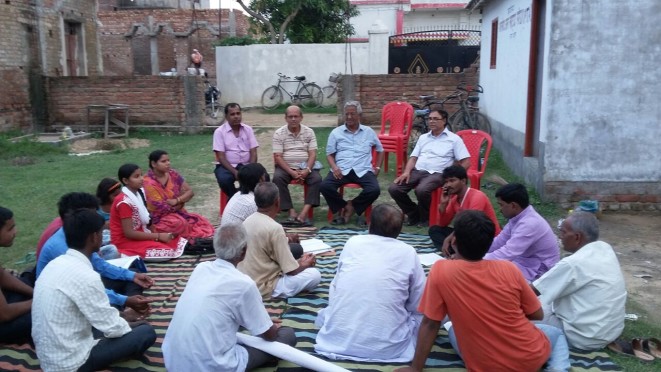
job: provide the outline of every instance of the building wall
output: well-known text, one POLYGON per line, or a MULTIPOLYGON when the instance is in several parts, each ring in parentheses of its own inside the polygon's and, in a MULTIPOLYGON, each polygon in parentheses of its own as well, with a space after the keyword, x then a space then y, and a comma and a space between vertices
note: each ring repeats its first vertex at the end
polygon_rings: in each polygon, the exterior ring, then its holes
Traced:
POLYGON ((478 12, 470 13, 462 8, 449 8, 447 9, 422 9, 418 10, 414 9, 410 12, 404 15, 404 24, 403 31, 404 33, 422 30, 447 29, 472 29, 479 30, 481 16, 478 12))
POLYGON ((179 74, 184 74, 190 63, 190 55, 193 49, 198 49, 204 56, 203 67, 213 80, 216 72, 216 61, 212 43, 218 40, 219 15, 222 23, 221 36, 226 37, 232 34, 239 36, 247 35, 249 24, 247 17, 241 12, 226 9, 200 10, 193 11, 189 9, 130 9, 128 10, 106 11, 99 12, 101 45, 106 76, 125 76, 135 74, 150 74, 154 68, 159 72, 168 72, 174 67, 179 74), (156 57, 150 57, 153 52, 149 44, 152 38, 156 39, 158 53, 156 57), (234 29, 230 29, 230 17, 235 18, 234 29), (157 65, 152 67, 154 60, 158 61, 157 65))
POLYGON ((543 18, 541 25, 542 35, 539 54, 541 60, 537 92, 539 112, 536 116, 537 137, 533 139, 538 151, 533 157, 523 157, 530 34, 529 0, 485 1, 483 16, 480 81, 486 91, 481 101, 482 109, 492 120, 494 145, 503 152, 506 162, 548 200, 556 201, 567 207, 582 199, 600 199, 605 209, 648 209, 661 208, 661 170, 658 166, 661 155, 653 150, 661 131, 658 121, 661 109, 655 102, 655 86, 661 75, 652 65, 661 53, 656 47, 661 31, 655 24, 655 15, 661 10, 661 4, 653 0, 585 3, 568 0, 552 0, 540 1, 543 18), (499 22, 497 63, 495 69, 490 69, 491 23, 497 16, 499 22))
POLYGON ((357 17, 352 17, 350 21, 354 28, 355 34, 351 36, 351 38, 358 39, 364 39, 368 38, 368 33, 374 24, 378 24, 388 30, 390 34, 395 34, 397 17, 397 10, 401 8, 401 6, 397 4, 375 4, 373 5, 360 3, 358 6, 360 13, 357 17))
POLYGON ((94 76, 101 74, 102 70, 98 50, 96 8, 96 1, 78 1, 72 0, 46 1, 13 0, 0 4, 0 27, 3 31, 3 36, 0 42, 0 77, 3 83, 3 94, 0 94, 0 132, 11 130, 20 130, 24 132, 42 129, 46 116, 43 80, 41 76, 60 76, 69 74, 64 51, 64 26, 66 21, 80 24, 80 39, 79 58, 80 74, 94 76))
MULTIPOLYGON (((328 77, 334 72, 361 74, 370 73, 369 48, 369 43, 348 44, 351 49, 351 54, 346 52, 347 44, 283 44, 269 45, 265 44, 242 46, 216 47, 216 59, 231 62, 220 64, 217 69, 218 86, 222 93, 222 103, 237 102, 245 107, 261 106, 261 98, 263 91, 272 85, 277 84, 277 73, 282 73, 291 77, 305 75, 308 82, 316 82, 321 88, 328 84, 328 77), (352 68, 348 64, 352 61, 352 68)), ((384 52, 380 54, 380 58, 387 58, 387 43, 385 43, 384 52)), ((284 85, 293 91, 296 87, 296 83, 284 85)), ((285 95, 284 100, 290 99, 285 95)))
MULTIPOLYGON (((130 125, 146 125, 163 127, 169 130, 185 130, 203 125, 201 116, 204 109, 204 83, 202 77, 190 76, 164 77, 155 76, 133 76, 129 77, 47 77, 48 105, 50 126, 69 125, 79 129, 87 125, 87 109, 89 105, 110 104, 125 104, 130 106, 130 125)), ((103 111, 92 110, 90 117, 89 124, 97 128, 103 124, 103 111)))

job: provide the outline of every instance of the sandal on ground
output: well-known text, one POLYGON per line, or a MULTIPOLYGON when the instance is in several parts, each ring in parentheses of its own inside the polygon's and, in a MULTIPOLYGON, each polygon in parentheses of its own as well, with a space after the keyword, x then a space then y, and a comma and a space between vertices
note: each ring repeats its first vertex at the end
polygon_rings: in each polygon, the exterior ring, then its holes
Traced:
POLYGON ((331 222, 331 225, 343 225, 347 223, 347 222, 344 217, 340 214, 336 215, 331 222))
POLYGON ((300 224, 296 218, 294 217, 288 217, 287 219, 280 222, 281 225, 287 227, 298 227, 300 224))
POLYGON ((660 340, 656 338, 650 338, 642 341, 642 343, 643 351, 649 354, 650 354, 656 358, 660 358, 661 360, 661 340, 660 340))
POLYGON ((369 227, 368 226, 366 219, 364 216, 358 216, 357 221, 356 223, 358 227, 365 228, 369 227))
POLYGON ((640 339, 634 339, 630 342, 622 340, 617 340, 612 342, 607 346, 609 350, 617 354, 621 355, 634 357, 643 362, 648 363, 653 362, 655 357, 642 351, 640 343, 640 339))
POLYGON ((295 226, 302 227, 309 227, 313 226, 313 223, 308 219, 306 219, 302 220, 297 217, 296 219, 295 217, 295 222, 298 224, 295 226))

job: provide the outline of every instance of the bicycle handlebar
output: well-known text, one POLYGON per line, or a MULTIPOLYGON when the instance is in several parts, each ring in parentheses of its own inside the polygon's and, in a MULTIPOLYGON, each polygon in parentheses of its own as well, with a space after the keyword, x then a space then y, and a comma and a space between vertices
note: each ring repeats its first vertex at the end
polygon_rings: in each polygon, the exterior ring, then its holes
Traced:
POLYGON ((290 77, 283 74, 279 72, 277 74, 280 79, 291 79, 290 77))
POLYGON ((467 92, 472 92, 483 93, 484 91, 482 86, 478 84, 474 86, 469 85, 468 86, 466 82, 461 82, 457 87, 456 89, 459 90, 467 92))

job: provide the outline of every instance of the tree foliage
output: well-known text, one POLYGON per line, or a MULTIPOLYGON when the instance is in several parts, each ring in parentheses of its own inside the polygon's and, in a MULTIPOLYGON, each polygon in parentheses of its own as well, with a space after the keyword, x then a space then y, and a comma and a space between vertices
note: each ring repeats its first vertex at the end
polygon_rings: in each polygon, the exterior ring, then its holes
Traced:
POLYGON ((349 18, 358 15, 358 10, 346 0, 253 0, 247 7, 242 0, 236 1, 253 17, 260 30, 267 35, 272 43, 282 43, 287 39, 293 43, 327 43, 342 42, 355 31, 349 22, 349 18))

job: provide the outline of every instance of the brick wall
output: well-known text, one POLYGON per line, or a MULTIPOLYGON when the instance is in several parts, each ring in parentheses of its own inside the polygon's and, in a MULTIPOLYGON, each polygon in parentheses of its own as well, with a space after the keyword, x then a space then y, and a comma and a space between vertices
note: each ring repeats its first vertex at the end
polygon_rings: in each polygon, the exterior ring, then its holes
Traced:
POLYGON ((0 3, 0 28, 4 32, 0 42, 0 77, 3 89, 0 95, 0 132, 15 130, 26 132, 40 129, 45 123, 45 107, 43 94, 44 90, 42 75, 58 76, 63 74, 62 57, 63 26, 65 21, 75 22, 81 25, 82 37, 85 42, 83 46, 88 74, 96 76, 99 72, 99 63, 97 50, 96 25, 96 2, 71 0, 51 1, 40 2, 38 8, 33 0, 13 0, 0 3))
MULTIPOLYGON (((213 79, 216 73, 215 51, 212 46, 213 42, 218 40, 219 10, 222 24, 221 37, 228 37, 230 30, 229 25, 230 9, 208 9, 195 11, 188 9, 121 9, 116 11, 99 11, 98 17, 101 24, 99 38, 101 42, 103 59, 106 75, 121 76, 136 74, 144 74, 144 66, 151 68, 150 52, 148 38, 156 37, 158 41, 158 51, 159 71, 169 71, 173 67, 182 75, 189 66, 192 49, 198 49, 204 56, 203 67, 213 79), (146 49, 142 54, 136 49, 146 49), (141 38, 147 39, 145 43, 141 38)), ((235 11, 237 37, 247 35, 249 24, 247 17, 241 11, 235 11)))
MULTIPOLYGON (((188 127, 200 126, 204 107, 204 86, 203 79, 199 77, 188 77, 132 76, 130 77, 55 77, 47 78, 47 89, 49 120, 50 126, 68 125, 80 129, 87 124, 87 105, 115 103, 130 105, 130 126, 146 125, 167 127, 171 130, 184 130, 188 127), (186 92, 185 84, 194 84, 194 90, 192 94, 186 92)), ((103 124, 103 112, 93 111, 90 117, 90 125, 97 126, 103 124)))
MULTIPOLYGON (((402 101, 413 103, 419 102, 418 96, 432 94, 440 98, 444 97, 454 91, 457 85, 463 81, 472 85, 477 84, 479 78, 474 66, 464 72, 456 74, 429 74, 423 75, 413 74, 363 75, 353 75, 353 77, 343 76, 343 79, 349 78, 349 89, 353 89, 353 97, 360 102, 363 108, 362 120, 369 125, 380 125, 382 107, 389 102, 402 101)), ((344 93, 346 89, 342 89, 344 83, 339 83, 338 88, 338 102, 344 102, 344 93)), ((448 105, 445 109, 451 114, 456 110, 456 106, 448 105)), ((341 108, 338 113, 342 121, 341 108)))
POLYGON ((619 211, 617 210, 650 211, 661 210, 661 190, 658 182, 618 182, 614 181, 584 182, 560 181, 547 181, 544 185, 544 191, 549 201, 558 202, 564 209, 575 209, 580 200, 599 200, 601 210, 619 211))

